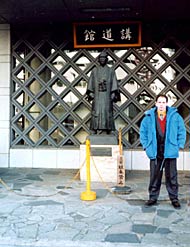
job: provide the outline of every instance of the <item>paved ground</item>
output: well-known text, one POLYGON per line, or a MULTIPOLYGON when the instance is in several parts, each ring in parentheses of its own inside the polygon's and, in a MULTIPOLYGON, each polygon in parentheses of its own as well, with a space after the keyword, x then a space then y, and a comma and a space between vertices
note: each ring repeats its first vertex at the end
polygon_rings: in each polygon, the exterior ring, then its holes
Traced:
POLYGON ((190 179, 189 173, 179 173, 180 194, 179 197, 183 207, 179 210, 174 209, 170 203, 163 182, 160 199, 158 205, 148 208, 144 207, 144 202, 147 198, 147 190, 149 178, 149 172, 129 172, 127 175, 126 185, 132 189, 131 193, 127 195, 116 195, 110 192, 115 184, 91 183, 91 190, 96 192, 97 199, 93 201, 81 201, 80 196, 81 192, 86 190, 86 184, 78 179, 80 178, 73 179, 77 171, 69 170, 39 169, 7 169, 1 168, 0 171, 1 182, 0 187, 0 247, 26 246, 31 247, 47 247, 51 246, 56 247, 114 247, 118 246, 133 247, 157 247, 190 246, 190 205, 188 207, 190 179))

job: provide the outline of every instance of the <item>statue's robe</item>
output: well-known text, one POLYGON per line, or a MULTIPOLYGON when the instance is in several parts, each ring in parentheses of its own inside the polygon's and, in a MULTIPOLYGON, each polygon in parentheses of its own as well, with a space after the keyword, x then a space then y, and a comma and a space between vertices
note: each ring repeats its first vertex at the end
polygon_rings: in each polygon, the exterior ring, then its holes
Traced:
POLYGON ((92 99, 92 107, 90 129, 93 130, 105 130, 110 131, 115 130, 115 127, 113 113, 113 102, 116 102, 120 100, 120 96, 119 92, 118 83, 114 70, 106 65, 104 66, 95 67, 92 71, 89 80, 87 88, 87 94, 88 95, 90 100, 90 94, 94 94, 94 99, 92 99))

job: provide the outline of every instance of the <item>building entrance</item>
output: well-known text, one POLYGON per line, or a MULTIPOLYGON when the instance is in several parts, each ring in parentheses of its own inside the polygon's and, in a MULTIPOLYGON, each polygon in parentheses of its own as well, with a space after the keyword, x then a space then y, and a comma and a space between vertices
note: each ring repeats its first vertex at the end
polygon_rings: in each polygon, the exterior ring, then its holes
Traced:
MULTIPOLYGON (((85 142, 86 136, 89 135, 90 112, 91 106, 87 100, 85 95, 87 84, 91 71, 97 64, 97 60, 100 50, 90 50, 84 49, 74 50, 71 40, 61 40, 59 31, 53 35, 49 30, 48 35, 41 30, 40 34, 34 32, 29 34, 24 32, 20 33, 14 32, 12 40, 12 68, 11 87, 12 93, 11 104, 11 147, 50 147, 54 148, 73 147, 78 147, 85 142)), ((118 79, 121 93, 121 101, 114 105, 114 114, 116 130, 122 129, 122 139, 124 148, 131 149, 140 149, 139 132, 139 126, 145 111, 153 106, 155 96, 159 93, 166 93, 169 99, 169 104, 178 107, 180 113, 185 120, 188 134, 186 147, 188 148, 189 134, 189 124, 190 82, 190 46, 188 40, 182 42, 176 37, 168 35, 161 40, 145 40, 142 47, 125 49, 107 49, 109 57, 108 65, 114 67, 118 79)))

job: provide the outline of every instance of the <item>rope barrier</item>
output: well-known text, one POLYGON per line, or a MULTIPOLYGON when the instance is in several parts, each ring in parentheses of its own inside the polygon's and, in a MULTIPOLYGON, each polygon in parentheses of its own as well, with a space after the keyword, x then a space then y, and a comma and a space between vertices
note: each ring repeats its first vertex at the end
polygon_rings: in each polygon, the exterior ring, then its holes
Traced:
MULTIPOLYGON (((20 196, 31 197, 50 197, 54 196, 61 193, 60 192, 60 191, 57 192, 52 194, 46 195, 27 194, 19 193, 12 189, 4 182, 2 178, 0 178, 0 182, 6 189, 8 191, 20 196)), ((71 184, 74 182, 79 175, 80 171, 84 165, 85 164, 85 160, 84 160, 78 171, 65 187, 64 189, 66 189, 70 188, 71 184)))
MULTIPOLYGON (((113 192, 108 185, 103 179, 98 169, 92 156, 90 158, 92 159, 93 163, 93 164, 98 175, 101 181, 101 182, 106 190, 115 197, 121 200, 130 201, 144 201, 144 199, 142 199, 136 198, 138 199, 130 198, 124 198, 125 195, 120 196, 113 192)), ((4 182, 2 178, 0 178, 0 182, 6 189, 8 191, 20 196, 33 197, 51 197, 56 195, 60 193, 60 191, 57 192, 52 194, 46 195, 41 195, 27 194, 19 193, 12 189, 4 182)), ((76 174, 74 176, 65 187, 64 189, 66 189, 70 188, 71 185, 76 179, 79 175, 79 174, 85 163, 85 160, 84 160, 76 174)), ((187 194, 185 194, 185 199, 181 199, 184 200, 186 200, 188 204, 189 207, 190 205, 190 196, 187 196, 187 194)), ((162 199, 159 201, 169 201, 169 199, 162 199)))
POLYGON ((55 194, 45 195, 33 195, 25 194, 21 193, 23 194, 17 192, 9 187, 0 177, 0 182, 7 190, 8 191, 20 196, 31 197, 51 197, 56 195, 60 192, 53 193, 55 194))
MULTIPOLYGON (((124 198, 125 195, 123 193, 123 197, 122 197, 118 195, 111 190, 108 185, 103 179, 99 171, 98 170, 98 169, 92 156, 91 158, 93 162, 93 164, 98 175, 101 181, 104 186, 113 196, 118 198, 119 199, 127 201, 144 201, 144 199, 141 199, 137 198, 139 199, 127 198, 128 199, 124 198)), ((190 206, 190 197, 188 197, 186 193, 184 194, 185 198, 184 200, 187 201, 187 205, 190 206)), ((158 201, 170 201, 170 199, 161 199, 158 201)))

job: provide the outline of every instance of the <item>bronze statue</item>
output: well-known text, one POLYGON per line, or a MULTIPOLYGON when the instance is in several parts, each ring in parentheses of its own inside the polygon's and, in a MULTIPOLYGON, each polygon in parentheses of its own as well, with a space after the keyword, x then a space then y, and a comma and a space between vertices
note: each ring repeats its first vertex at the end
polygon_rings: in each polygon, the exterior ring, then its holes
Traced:
POLYGON ((98 59, 100 66, 95 67, 92 71, 89 80, 86 93, 88 98, 88 101, 92 102, 91 121, 90 125, 90 129, 93 134, 102 133, 106 132, 108 134, 115 130, 115 127, 113 115, 113 102, 120 101, 120 96, 117 78, 116 77, 115 71, 111 68, 107 66, 108 56, 106 52, 102 51, 99 56, 98 59))

